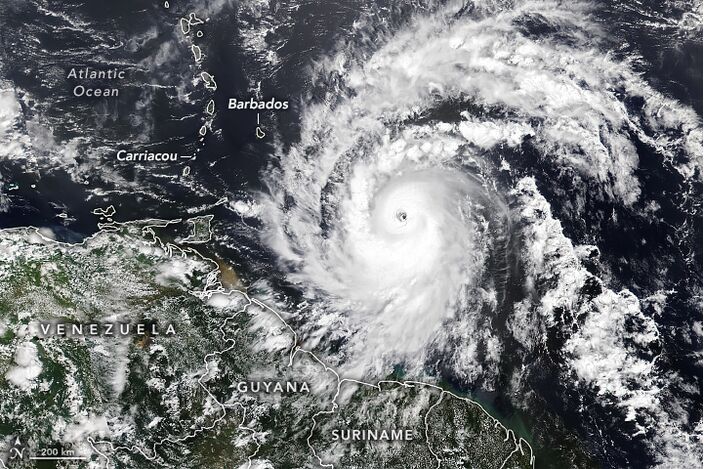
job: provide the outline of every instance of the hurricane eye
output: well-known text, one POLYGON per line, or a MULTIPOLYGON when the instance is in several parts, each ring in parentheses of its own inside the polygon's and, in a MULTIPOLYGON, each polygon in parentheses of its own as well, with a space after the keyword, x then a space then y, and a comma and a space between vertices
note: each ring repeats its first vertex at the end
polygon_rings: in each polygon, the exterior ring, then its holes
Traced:
POLYGON ((398 210, 396 213, 396 217, 398 221, 405 224, 407 220, 408 216, 407 212, 403 210, 398 210))

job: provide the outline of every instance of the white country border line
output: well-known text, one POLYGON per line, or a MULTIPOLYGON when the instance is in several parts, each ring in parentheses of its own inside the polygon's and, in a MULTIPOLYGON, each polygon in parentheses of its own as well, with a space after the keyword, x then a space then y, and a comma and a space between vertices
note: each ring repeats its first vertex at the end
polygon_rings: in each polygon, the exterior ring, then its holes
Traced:
MULTIPOLYGON (((447 394, 454 398, 467 402, 480 408, 485 415, 494 421, 494 427, 500 427, 505 431, 506 435, 504 441, 507 441, 512 438, 516 446, 498 469, 503 469, 510 458, 514 454, 519 450, 523 456, 525 453, 523 448, 523 444, 527 445, 530 452, 530 461, 533 468, 535 464, 535 455, 533 454, 533 450, 528 441, 521 437, 517 438, 514 430, 508 428, 501 423, 498 419, 493 416, 480 404, 472 399, 460 396, 452 392, 435 385, 427 383, 415 381, 403 381, 407 383, 420 386, 430 387, 440 391, 443 396, 447 394)), ((382 381, 379 383, 388 382, 400 384, 398 381, 382 381)))
MULTIPOLYGON (((105 458, 105 469, 110 469, 110 457, 98 448, 97 445, 107 445, 112 452, 121 450, 140 454, 148 460, 167 467, 158 457, 155 449, 167 442, 174 443, 179 443, 191 438, 205 431, 215 428, 226 416, 226 407, 238 405, 243 409, 242 421, 237 428, 256 434, 255 430, 245 426, 246 416, 246 408, 240 404, 223 404, 211 393, 203 383, 203 379, 208 376, 210 371, 208 359, 216 355, 221 355, 234 348, 234 341, 227 339, 224 329, 226 323, 238 315, 244 313, 252 303, 251 299, 246 292, 235 289, 226 291, 218 279, 220 272, 218 264, 212 259, 204 256, 193 248, 183 248, 171 243, 164 243, 155 233, 153 228, 163 228, 173 224, 182 223, 182 218, 168 220, 160 219, 150 219, 127 222, 118 222, 98 223, 99 230, 77 243, 64 242, 53 239, 45 235, 36 227, 23 227, 10 229, 33 231, 35 235, 47 243, 67 248, 84 247, 89 241, 98 236, 119 231, 121 227, 136 226, 141 226, 143 237, 151 236, 151 242, 159 246, 169 258, 179 255, 184 258, 193 253, 202 260, 212 264, 215 268, 207 274, 203 291, 191 291, 190 293, 202 299, 217 293, 228 295, 238 293, 244 297, 247 303, 242 309, 225 318, 219 329, 225 342, 231 344, 226 349, 209 353, 204 357, 205 371, 198 379, 198 384, 220 408, 223 413, 211 425, 198 427, 188 434, 179 438, 165 437, 152 445, 152 456, 148 455, 143 449, 136 444, 131 446, 116 446, 109 440, 96 441, 89 435, 86 440, 92 449, 98 456, 98 460, 105 458)), ((110 219, 116 212, 114 206, 110 205, 105 209, 95 209, 93 213, 110 219)), ((261 444, 253 437, 257 447, 254 453, 248 456, 248 469, 252 466, 252 459, 259 451, 261 444)), ((209 225, 210 236, 212 239, 212 229, 209 225)), ((4 467, 4 461, 0 460, 4 467)))
POLYGON ((239 406, 242 410, 242 420, 238 426, 238 429, 245 430, 251 432, 252 440, 256 445, 256 450, 247 457, 248 460, 247 469, 249 469, 252 467, 253 459, 256 457, 260 450, 262 445, 259 441, 257 437, 257 431, 252 428, 245 426, 247 411, 246 407, 242 404, 238 402, 233 404, 225 404, 225 407, 230 407, 239 406))
MULTIPOLYGON (((412 387, 419 386, 431 388, 440 392, 442 397, 447 394, 457 399, 467 402, 480 408, 484 414, 494 422, 494 428, 499 427, 505 431, 505 441, 513 439, 515 447, 498 469, 503 469, 511 456, 520 451, 522 455, 526 454, 523 445, 527 446, 529 451, 531 467, 535 468, 535 458, 532 447, 524 438, 516 438, 515 432, 505 426, 488 412, 481 404, 471 399, 459 396, 434 384, 417 381, 405 381, 381 380, 374 384, 350 378, 341 378, 338 372, 328 366, 314 353, 297 345, 299 338, 296 332, 284 319, 280 313, 257 299, 249 297, 253 303, 270 311, 290 330, 293 336, 293 345, 290 353, 289 366, 292 366, 294 357, 299 351, 311 356, 324 367, 325 371, 330 371, 336 376, 338 383, 336 392, 330 409, 325 411, 319 411, 312 417, 313 425, 307 439, 307 444, 321 467, 335 468, 333 464, 324 462, 310 442, 318 422, 316 418, 320 415, 332 415, 339 407, 337 400, 341 391, 342 383, 349 382, 364 386, 376 388, 382 393, 381 384, 393 384, 405 387, 412 387)), ((438 469, 440 466, 440 460, 437 455, 432 449, 426 432, 426 442, 431 453, 438 461, 438 469)), ((426 414, 426 429, 427 431, 427 417, 434 406, 439 404, 439 400, 426 414)))
MULTIPOLYGON (((257 448, 248 458, 248 469, 252 466, 252 460, 260 450, 261 445, 254 436, 256 431, 244 425, 246 421, 246 407, 240 403, 226 404, 219 401, 204 384, 203 379, 210 374, 209 359, 217 355, 221 355, 228 352, 234 348, 235 344, 234 339, 228 339, 224 329, 228 321, 245 312, 252 302, 247 293, 236 289, 226 291, 218 280, 220 272, 219 267, 214 260, 204 256, 192 248, 184 249, 172 243, 164 243, 154 232, 153 228, 163 228, 173 224, 182 223, 182 219, 163 220, 159 219, 143 220, 142 235, 151 235, 153 244, 158 244, 168 257, 186 257, 190 254, 194 254, 202 260, 214 264, 214 270, 208 273, 203 290, 189 292, 201 299, 209 298, 216 293, 228 296, 234 293, 240 294, 247 302, 242 309, 225 318, 219 329, 222 337, 229 346, 222 350, 208 353, 203 359, 205 366, 205 371, 197 381, 200 386, 220 408, 222 414, 208 426, 200 426, 188 434, 178 438, 168 437, 163 438, 152 445, 152 456, 148 455, 142 448, 136 445, 128 446, 116 446, 109 440, 96 441, 87 436, 87 441, 93 450, 101 457, 106 459, 105 469, 110 468, 110 458, 95 445, 108 445, 113 453, 121 450, 140 454, 148 460, 166 466, 157 455, 157 448, 167 442, 172 443, 180 443, 194 437, 203 432, 215 428, 226 416, 227 412, 226 407, 240 406, 243 413, 238 429, 251 432, 257 448)), ((80 242, 82 246, 89 239, 103 232, 116 232, 121 227, 136 224, 133 222, 113 222, 99 225, 100 231, 80 242)), ((35 228, 37 234, 46 240, 66 245, 75 246, 68 243, 60 243, 44 236, 35 228)), ((209 226, 211 239, 213 231, 209 226)))
MULTIPOLYGON (((433 384, 416 381, 403 381, 381 380, 375 384, 349 378, 341 378, 338 372, 324 363, 316 354, 297 345, 299 338, 297 333, 285 320, 279 312, 245 292, 237 289, 225 290, 219 280, 220 269, 216 261, 203 255, 191 247, 184 249, 172 243, 163 243, 152 228, 162 228, 172 224, 181 223, 182 219, 165 220, 157 219, 143 220, 144 225, 142 229, 143 235, 151 235, 153 242, 159 245, 171 258, 177 252, 183 257, 193 253, 202 260, 212 263, 215 269, 207 275, 206 284, 203 291, 191 293, 202 298, 209 297, 216 293, 227 295, 237 293, 243 296, 248 302, 242 310, 227 318, 219 328, 225 339, 223 328, 227 321, 234 318, 237 314, 244 313, 251 304, 255 304, 273 313, 292 334, 293 341, 289 356, 289 367, 293 365, 294 356, 299 352, 309 355, 323 367, 325 371, 333 373, 338 381, 337 390, 330 410, 317 412, 312 418, 313 426, 307 440, 307 445, 322 467, 334 468, 333 464, 323 462, 310 442, 317 424, 316 416, 327 414, 334 414, 339 407, 337 402, 343 382, 350 382, 365 386, 377 388, 381 393, 381 384, 388 383, 405 387, 424 386, 440 391, 442 397, 446 394, 477 406, 490 418, 494 421, 494 426, 500 426, 506 433, 505 441, 512 437, 516 446, 499 469, 503 468, 512 455, 518 451, 525 455, 523 444, 529 447, 531 466, 535 468, 535 457, 531 446, 523 437, 517 440, 514 432, 506 427, 489 413, 481 404, 468 398, 462 397, 433 384)), ((126 450, 140 453, 146 458, 153 461, 157 460, 156 447, 168 441, 175 443, 184 441, 206 430, 212 429, 226 417, 225 404, 220 403, 203 384, 201 379, 209 373, 208 357, 225 353, 233 348, 234 344, 225 350, 208 354, 204 359, 206 373, 197 380, 209 396, 220 406, 224 413, 209 426, 196 429, 188 435, 177 439, 165 438, 153 445, 153 454, 151 458, 135 445, 129 447, 112 445, 110 441, 97 442, 108 444, 115 450, 126 450)), ((105 224, 99 224, 100 231, 93 236, 103 231, 118 231, 119 227, 134 224, 136 222, 112 222, 105 224)), ((252 459, 259 451, 261 444, 253 438, 258 448, 248 458, 248 467, 251 467, 252 459)), ((92 441, 88 438, 90 444, 99 454, 107 459, 106 469, 110 460, 95 448, 92 441)), ((438 459, 431 446, 426 433, 426 442, 431 453, 438 459)), ((240 429, 255 433, 253 429, 239 425, 240 429)), ((56 241, 46 238, 49 241, 56 241)))
POLYGON ((293 339, 291 348, 289 354, 289 362, 288 367, 293 366, 293 361, 297 353, 301 352, 309 355, 324 368, 325 372, 330 372, 334 374, 337 382, 337 389, 332 401, 332 408, 329 410, 316 412, 312 418, 313 425, 306 440, 308 447, 318 462, 321 467, 333 467, 333 465, 324 463, 311 443, 311 439, 317 425, 317 416, 325 414, 333 414, 338 406, 336 401, 340 392, 341 379, 339 374, 332 368, 328 366, 315 354, 298 346, 298 334, 283 318, 279 312, 257 299, 253 298, 253 303, 273 313, 286 328, 291 332, 293 339))
MULTIPOLYGON (((253 303, 253 299, 244 291, 236 289, 225 289, 219 279, 221 272, 218 263, 214 260, 203 255, 192 247, 183 248, 172 243, 164 243, 158 235, 154 232, 153 227, 164 227, 174 223, 182 223, 182 218, 172 220, 159 220, 160 224, 151 224, 143 227, 142 232, 145 237, 148 233, 152 238, 152 242, 159 245, 170 257, 179 256, 186 259, 189 253, 212 265, 214 269, 207 274, 205 285, 202 291, 191 291, 190 293, 202 300, 209 299, 215 294, 220 294, 224 296, 230 296, 234 293, 241 295, 247 301, 242 310, 226 318, 219 328, 222 336, 226 343, 232 340, 227 339, 223 328, 227 322, 240 314, 245 313, 248 307, 253 303)), ((226 403, 220 403, 203 385, 199 378, 199 383, 209 395, 222 409, 234 407, 240 407, 242 411, 242 419, 237 429, 247 431, 252 434, 252 439, 256 445, 256 450, 247 457, 248 462, 247 469, 251 468, 253 460, 261 449, 261 444, 256 437, 257 431, 245 425, 247 414, 247 408, 239 402, 230 404, 226 403)), ((217 353, 221 355, 234 347, 234 342, 226 350, 210 353, 206 357, 217 353)), ((213 236, 212 225, 208 224, 209 234, 209 241, 213 236)), ((207 430, 214 428, 217 424, 225 418, 225 414, 214 423, 213 428, 202 429, 207 430)), ((204 377, 209 373, 206 371, 204 377)))
POLYGON ((441 393, 437 401, 429 408, 424 417, 425 431, 425 436, 427 445, 430 452, 435 458, 437 463, 436 469, 440 469, 442 460, 434 451, 430 442, 430 438, 428 417, 434 408, 441 403, 444 397, 444 393, 441 393))
MULTIPOLYGON (((220 408, 221 415, 217 418, 209 425, 200 426, 189 433, 178 438, 168 437, 163 438, 152 445, 151 451, 151 455, 147 454, 142 448, 136 445, 128 446, 115 446, 110 440, 105 440, 94 442, 90 442, 92 446, 105 444, 109 446, 112 451, 125 450, 139 453, 148 460, 163 465, 157 453, 157 448, 161 446, 165 443, 181 443, 196 436, 205 431, 214 429, 227 415, 226 406, 217 399, 209 390, 202 381, 209 376, 211 359, 216 356, 219 356, 232 350, 235 346, 235 341, 232 339, 227 339, 224 328, 228 321, 232 320, 238 315, 244 313, 251 302, 248 302, 242 309, 227 317, 219 328, 225 342, 230 344, 224 349, 208 353, 203 359, 205 366, 205 372, 201 374, 197 381, 200 386, 208 395, 220 408)), ((242 406, 244 412, 244 406, 242 406)))
POLYGON ((525 443, 528 447, 530 451, 530 456, 531 466, 534 467, 535 459, 531 446, 525 439, 521 438, 517 439, 514 431, 506 427, 497 419, 487 412, 485 408, 477 402, 471 399, 457 395, 436 385, 418 381, 411 381, 381 380, 374 384, 348 378, 345 378, 340 381, 340 386, 345 382, 351 382, 357 384, 376 388, 383 393, 382 384, 390 384, 413 388, 414 387, 426 387, 440 392, 440 398, 428 411, 425 416, 426 430, 426 443, 431 453, 435 456, 438 463, 437 469, 439 469, 441 460, 433 450, 427 433, 428 427, 427 418, 434 407, 437 406, 445 395, 449 395, 454 398, 471 404, 480 408, 484 414, 494 422, 494 428, 499 427, 505 432, 504 442, 508 441, 512 439, 515 445, 514 449, 506 458, 502 464, 498 469, 503 469, 510 457, 518 451, 525 455, 522 445, 525 443))

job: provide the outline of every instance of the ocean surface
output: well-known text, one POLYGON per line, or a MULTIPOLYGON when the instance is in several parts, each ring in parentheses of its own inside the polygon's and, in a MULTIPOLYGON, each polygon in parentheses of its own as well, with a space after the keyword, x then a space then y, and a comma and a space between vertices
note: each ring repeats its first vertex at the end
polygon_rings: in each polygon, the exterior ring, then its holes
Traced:
MULTIPOLYGON (((50 228, 60 241, 77 242, 98 230, 94 209, 114 205, 118 222, 149 218, 173 219, 212 214, 215 237, 207 252, 229 262, 248 285, 264 280, 284 304, 294 305, 306 296, 277 261, 277 254, 261 240, 265 222, 245 211, 270 189, 268 175, 282 167, 280 159, 301 137, 301 118, 309 103, 323 102, 336 77, 310 79, 313 67, 347 43, 370 55, 415 15, 437 7, 396 2, 189 2, 171 1, 168 9, 158 2, 5 1, 0 3, 0 89, 13 90, 21 107, 22 123, 7 140, 23 135, 34 143, 29 156, 20 145, 6 156, 0 151, 0 227, 34 226, 50 228), (71 68, 124 69, 128 77, 114 82, 120 97, 100 99, 72 96, 73 81, 65 77, 71 68), (290 111, 259 115, 265 139, 256 138, 257 112, 226 110, 230 97, 290 100, 290 111), (175 164, 126 164, 113 157, 120 148, 195 154, 197 158, 175 164), (183 35, 177 24, 192 11, 207 21, 196 27, 203 37, 183 35), (206 90, 198 80, 201 70, 215 76, 217 91, 206 90), (360 16, 379 24, 378 30, 368 26, 364 37, 358 36, 360 16), (204 60, 196 65, 189 49, 193 43, 203 50, 204 60), (212 98, 216 113, 209 122, 204 107, 212 98), (203 139, 198 134, 204 123, 209 127, 203 139)), ((589 269, 615 291, 626 289, 640 298, 662 290, 670 291, 665 307, 654 314, 662 336, 661 365, 701 391, 701 336, 692 340, 684 332, 693 317, 700 317, 702 250, 702 190, 700 183, 689 184, 649 146, 636 142, 641 195, 635 205, 618 205, 572 183, 570 175, 528 148, 488 150, 487 158, 497 163, 510 153, 514 174, 530 174, 572 243, 598 245, 601 260, 589 269), (654 202, 659 208, 657 217, 644 216, 654 202)), ((516 407, 508 373, 522 361, 511 358, 512 339, 503 331, 505 361, 490 390, 457 376, 450 367, 438 369, 445 386, 483 402, 495 416, 531 442, 537 458, 535 467, 650 467, 654 459, 617 410, 601 405, 598 390, 563 386, 558 354, 564 342, 557 331, 534 358, 534 367, 523 384, 538 396, 530 409, 516 407)), ((628 3, 600 2, 590 8, 603 34, 596 49, 616 59, 638 56, 632 67, 657 91, 702 114, 702 18, 688 18, 690 3, 645 2, 637 9, 628 3)), ((518 249, 509 247, 505 297, 497 305, 497 318, 506 318, 523 295, 518 249)), ((447 100, 413 122, 456 122, 463 104, 447 100)), ((681 399, 685 427, 692 428, 703 417, 696 393, 681 399)), ((549 34, 551 25, 538 21, 519 25, 527 36, 549 34)), ((518 176, 499 172, 495 185, 508 192, 518 176)), ((624 105, 637 109, 643 103, 625 100, 624 105)), ((471 1, 462 14, 472 16, 471 1)))

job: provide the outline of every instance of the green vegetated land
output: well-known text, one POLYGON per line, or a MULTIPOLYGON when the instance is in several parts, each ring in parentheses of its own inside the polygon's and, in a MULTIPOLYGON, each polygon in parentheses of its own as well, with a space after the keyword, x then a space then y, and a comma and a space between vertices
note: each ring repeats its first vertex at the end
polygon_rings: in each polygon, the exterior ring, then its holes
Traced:
POLYGON ((13 461, 13 467, 36 467, 27 457, 49 447, 61 447, 87 459, 77 461, 78 467, 86 467, 89 461, 109 462, 116 467, 246 467, 250 460, 259 468, 292 468, 317 467, 320 461, 347 468, 454 468, 531 468, 531 451, 474 403, 429 386, 406 386, 390 383, 374 387, 343 382, 338 391, 339 377, 306 351, 299 351, 290 362, 293 333, 275 313, 257 305, 244 293, 224 290, 215 280, 220 266, 190 249, 164 245, 144 223, 130 223, 97 234, 81 244, 67 245, 43 238, 33 229, 11 229, 0 233, 0 441, 19 439, 27 448, 23 461, 13 461), (145 324, 147 333, 106 334, 60 335, 55 333, 57 324, 145 324), (406 441, 344 441, 334 436, 348 429, 407 429, 413 437, 406 441))

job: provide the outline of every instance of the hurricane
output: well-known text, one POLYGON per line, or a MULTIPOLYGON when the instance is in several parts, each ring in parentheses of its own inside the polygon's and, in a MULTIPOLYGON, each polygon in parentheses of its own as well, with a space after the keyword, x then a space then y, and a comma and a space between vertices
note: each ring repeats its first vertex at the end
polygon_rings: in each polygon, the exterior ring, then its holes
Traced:
MULTIPOLYGON (((619 255, 606 252, 601 237, 612 220, 647 221, 669 231, 643 167, 657 167, 685 195, 666 194, 673 206, 697 212, 692 196, 701 182, 702 128, 698 112, 654 86, 639 72, 640 56, 619 51, 593 5, 585 2, 482 1, 420 5, 410 20, 380 26, 373 17, 355 21, 353 34, 310 68, 311 93, 300 102, 300 138, 294 144, 278 146, 276 161, 265 173, 267 188, 260 197, 264 243, 275 255, 277 268, 304 298, 294 316, 307 345, 325 353, 351 377, 380 379, 401 368, 408 376, 441 376, 469 386, 526 396, 531 385, 530 370, 554 369, 567 384, 565 393, 591 391, 597 403, 617 412, 627 434, 641 438, 654 461, 686 461, 696 450, 696 413, 692 421, 668 402, 673 399, 686 409, 689 398, 665 368, 662 355, 667 346, 656 312, 667 304, 668 279, 637 280, 638 275, 619 277, 619 255)), ((643 268, 666 272, 678 260, 652 257, 643 268)), ((673 236, 686 246, 693 221, 683 218, 673 236)), ((632 235, 635 246, 648 242, 635 231, 632 235)), ((518 397, 515 406, 531 406, 527 397, 518 397)), ((696 296, 698 286, 687 285, 688 291, 696 296)))
MULTIPOLYGON (((281 249, 287 250, 287 261, 302 267, 291 276, 303 282, 313 281, 317 289, 330 297, 336 309, 349 311, 346 327, 365 337, 352 345, 352 353, 363 354, 370 348, 380 350, 384 343, 395 344, 388 359, 402 360, 421 355, 441 331, 443 321, 451 319, 456 312, 466 309, 475 300, 469 294, 486 284, 485 273, 491 252, 505 244, 505 202, 480 176, 477 168, 465 167, 456 159, 462 142, 451 136, 436 138, 420 129, 393 137, 394 141, 370 146, 370 158, 349 155, 343 159, 344 173, 343 183, 328 182, 321 190, 321 197, 330 203, 319 210, 335 223, 321 224, 311 238, 310 226, 300 221, 299 241, 311 247, 309 251, 302 252, 280 240, 281 249)), ((376 356, 368 365, 372 365, 383 357, 376 356)), ((306 219, 310 212, 299 214, 306 219)))
POLYGON ((385 467, 475 467, 700 469, 704 458, 704 319, 702 315, 704 247, 702 0, 212 0, 140 2, 66 2, 28 0, 3 3, 0 26, 0 465, 29 467, 37 457, 83 460, 86 467, 385 467), (128 335, 60 333, 58 326, 105 326, 117 319, 132 326, 128 335))

